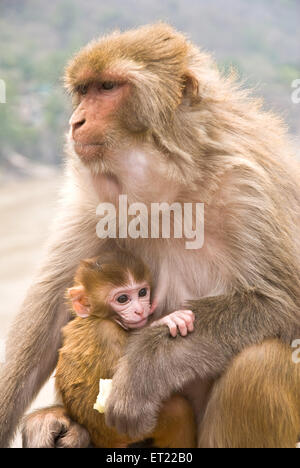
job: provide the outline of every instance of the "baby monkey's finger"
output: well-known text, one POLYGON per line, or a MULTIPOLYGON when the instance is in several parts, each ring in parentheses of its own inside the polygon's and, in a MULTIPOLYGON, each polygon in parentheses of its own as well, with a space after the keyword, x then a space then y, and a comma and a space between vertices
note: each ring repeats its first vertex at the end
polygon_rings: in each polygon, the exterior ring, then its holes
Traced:
POLYGON ((168 318, 167 321, 167 325, 170 331, 171 336, 175 338, 177 336, 178 330, 176 322, 175 323, 174 319, 168 318))
POLYGON ((188 332, 193 332, 194 330, 194 324, 195 318, 193 313, 188 311, 179 311, 178 316, 184 320, 186 324, 188 332))
POLYGON ((178 315, 180 314, 178 314, 172 318, 176 324, 180 332, 181 336, 187 336, 188 332, 188 329, 185 320, 178 315))

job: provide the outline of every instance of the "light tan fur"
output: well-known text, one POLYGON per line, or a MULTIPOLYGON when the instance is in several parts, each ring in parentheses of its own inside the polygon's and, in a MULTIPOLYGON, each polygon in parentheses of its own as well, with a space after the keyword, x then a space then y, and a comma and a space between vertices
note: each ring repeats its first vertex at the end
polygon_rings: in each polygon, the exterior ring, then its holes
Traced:
POLYGON ((255 345, 243 352, 233 362, 231 366, 217 382, 213 390, 203 421, 200 442, 200 448, 243 448, 247 447, 258 448, 295 448, 295 441, 299 439, 300 417, 300 365, 295 364, 292 360, 290 347, 275 340, 269 340, 262 344, 255 345))
MULTIPOLYGON (((119 193, 128 193, 128 201, 205 202, 205 246, 199 251, 185 251, 184 239, 130 239, 115 241, 141 256, 149 266, 156 286, 162 291, 157 315, 180 308, 184 302, 192 299, 197 317, 195 333, 184 339, 180 337, 172 341, 161 329, 148 330, 134 337, 114 379, 114 387, 108 407, 107 421, 135 437, 151 431, 155 425, 160 403, 175 390, 200 377, 205 385, 209 379, 216 379, 229 367, 233 357, 243 351, 243 371, 247 368, 247 347, 274 336, 288 342, 299 333, 300 281, 300 243, 299 228, 300 212, 299 169, 280 119, 262 109, 261 103, 239 88, 233 77, 223 77, 210 57, 202 52, 169 26, 158 24, 122 34, 118 33, 90 44, 76 56, 67 69, 66 82, 70 91, 76 93, 78 86, 108 77, 126 79, 131 91, 105 124, 99 121, 99 131, 105 142, 98 159, 89 165, 81 162, 75 153, 70 138, 68 148, 66 202, 44 264, 11 333, 8 360, 1 373, 0 446, 7 445, 23 412, 55 365, 60 328, 68 319, 68 313, 62 311, 62 298, 80 259, 100 254, 115 243, 98 240, 95 235, 97 204, 102 201, 115 201, 119 193), (160 271, 165 271, 163 288, 159 284, 160 271), (150 403, 147 398, 153 387, 156 396, 150 403), (147 408, 140 419, 141 408, 147 408), (138 360, 143 348, 143 359, 138 360)), ((294 379, 291 366, 283 364, 282 373, 288 372, 287 387, 294 379)), ((277 405, 270 377, 270 411, 277 405)), ((252 431, 251 443, 256 444, 254 421, 246 429, 252 431)), ((246 428, 237 425, 228 437, 236 440, 235 432, 246 428)), ((245 371, 245 393, 242 397, 247 400, 247 381, 251 377, 245 371)), ((272 445, 273 435, 266 434, 265 445, 272 445)), ((280 357, 280 349, 274 346, 274 353, 280 357)), ((254 358, 252 349, 248 359, 254 358)))

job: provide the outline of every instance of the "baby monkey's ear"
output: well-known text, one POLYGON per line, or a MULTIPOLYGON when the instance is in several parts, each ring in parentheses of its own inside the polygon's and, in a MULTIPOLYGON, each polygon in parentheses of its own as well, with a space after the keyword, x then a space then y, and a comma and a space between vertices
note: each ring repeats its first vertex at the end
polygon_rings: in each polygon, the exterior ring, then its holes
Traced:
POLYGON ((89 317, 90 313, 90 305, 84 286, 80 285, 82 286, 79 286, 68 289, 67 294, 72 303, 72 306, 75 313, 80 317, 85 318, 89 317))

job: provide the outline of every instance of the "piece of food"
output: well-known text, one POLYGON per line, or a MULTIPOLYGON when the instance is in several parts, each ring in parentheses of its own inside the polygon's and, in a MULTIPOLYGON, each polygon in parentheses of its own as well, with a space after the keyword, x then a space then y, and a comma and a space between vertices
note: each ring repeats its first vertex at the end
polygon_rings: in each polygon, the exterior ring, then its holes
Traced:
POLYGON ((99 388, 99 396, 98 394, 97 400, 94 406, 94 409, 98 411, 99 413, 103 414, 105 411, 105 405, 110 393, 112 384, 112 380, 110 379, 100 379, 99 388))

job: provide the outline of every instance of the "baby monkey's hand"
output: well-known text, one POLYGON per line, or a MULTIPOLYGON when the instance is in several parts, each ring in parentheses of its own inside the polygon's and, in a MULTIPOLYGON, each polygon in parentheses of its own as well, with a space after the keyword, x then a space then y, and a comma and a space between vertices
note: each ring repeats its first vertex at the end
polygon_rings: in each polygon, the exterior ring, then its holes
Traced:
POLYGON ((157 326, 166 325, 169 327, 170 333, 172 337, 176 337, 179 329, 181 336, 187 336, 188 333, 194 331, 194 325, 195 317, 194 313, 190 310, 178 310, 152 323, 151 326, 157 326))

